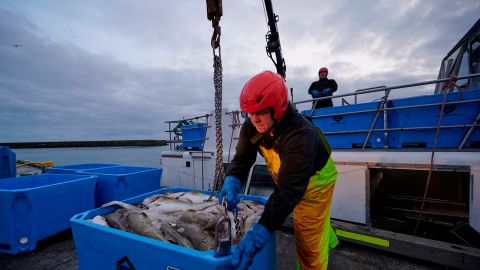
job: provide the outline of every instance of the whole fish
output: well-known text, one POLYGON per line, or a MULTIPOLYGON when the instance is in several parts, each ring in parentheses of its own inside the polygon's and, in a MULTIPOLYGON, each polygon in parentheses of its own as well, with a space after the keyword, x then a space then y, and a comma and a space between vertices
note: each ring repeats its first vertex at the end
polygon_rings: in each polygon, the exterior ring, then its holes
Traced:
POLYGON ((189 239, 193 246, 197 250, 204 251, 209 250, 214 248, 215 242, 214 237, 210 233, 203 230, 198 224, 181 222, 177 222, 175 225, 175 230, 185 237, 189 239))
POLYGON ((121 208, 122 209, 117 209, 117 210, 106 215, 105 214, 105 219, 107 223, 110 227, 124 231, 129 231, 125 215, 128 211, 127 209, 121 208))
POLYGON ((240 201, 237 205, 238 208, 241 213, 245 215, 253 215, 255 213, 254 209, 253 209, 247 204, 243 201, 240 201))
POLYGON ((211 227, 212 225, 215 221, 216 216, 214 214, 204 211, 198 211, 188 210, 190 211, 185 211, 179 216, 178 220, 189 223, 194 223, 198 224, 202 227, 211 227))
POLYGON ((118 201, 111 201, 107 203, 106 203, 101 206, 102 208, 115 205, 121 208, 129 209, 133 209, 137 207, 135 206, 124 202, 118 201))
POLYGON ((193 248, 193 246, 191 242, 185 237, 181 235, 177 232, 173 226, 167 223, 163 223, 162 225, 161 223, 161 229, 167 240, 172 243, 177 244, 181 246, 189 248, 193 248))
POLYGON ((162 233, 157 231, 153 225, 151 221, 145 213, 141 212, 129 211, 127 218, 127 223, 131 231, 137 234, 155 239, 162 241, 167 242, 167 240, 162 234, 162 233))
POLYGON ((154 207, 157 211, 167 213, 171 213, 181 211, 186 211, 191 210, 198 211, 203 210, 218 203, 214 201, 205 202, 199 203, 190 203, 166 197, 164 198, 160 198, 151 204, 150 203, 149 208, 154 207))
POLYGON ((182 196, 185 195, 186 192, 167 192, 160 195, 163 197, 167 197, 173 199, 178 199, 182 196))
POLYGON ((155 195, 150 196, 146 198, 145 198, 142 202, 143 205, 147 206, 155 201, 161 197, 162 197, 162 194, 157 194, 155 195))
POLYGON ((214 201, 218 202, 218 200, 216 197, 212 197, 209 195, 205 194, 198 190, 192 190, 194 191, 184 193, 182 196, 178 197, 178 200, 191 203, 200 203, 210 201, 214 201))
POLYGON ((165 213, 157 211, 150 211, 150 208, 149 211, 144 211, 150 219, 152 223, 157 230, 161 230, 161 225, 164 223, 175 223, 178 219, 179 221, 179 216, 183 213, 182 211, 178 212, 169 213, 165 213))
POLYGON ((211 213, 215 215, 220 214, 224 215, 223 214, 225 213, 225 209, 219 204, 218 203, 204 209, 203 211, 211 213))
POLYGON ((242 204, 246 207, 254 211, 255 212, 263 212, 265 206, 261 204, 252 201, 246 200, 241 200, 241 204, 242 204))

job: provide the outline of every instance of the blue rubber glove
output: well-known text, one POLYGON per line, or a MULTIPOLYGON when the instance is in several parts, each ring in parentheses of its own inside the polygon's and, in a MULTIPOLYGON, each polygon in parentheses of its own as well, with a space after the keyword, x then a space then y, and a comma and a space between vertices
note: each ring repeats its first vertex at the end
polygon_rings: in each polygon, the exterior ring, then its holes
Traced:
POLYGON ((312 90, 312 96, 313 98, 317 98, 320 97, 320 92, 317 90, 312 90))
POLYGON ((237 269, 248 269, 251 264, 252 264, 255 254, 259 252, 267 243, 271 237, 271 234, 263 225, 256 223, 250 230, 241 242, 237 246, 233 251, 231 262, 232 266, 237 269))
POLYGON ((327 88, 323 90, 322 93, 325 97, 326 96, 329 95, 333 92, 331 88, 327 88))
POLYGON ((227 209, 228 211, 232 211, 236 209, 239 202, 239 200, 237 196, 240 192, 241 187, 241 183, 239 179, 237 177, 233 176, 228 176, 224 179, 224 183, 223 186, 218 195, 219 203, 222 204, 222 203, 224 196, 227 203, 227 209))

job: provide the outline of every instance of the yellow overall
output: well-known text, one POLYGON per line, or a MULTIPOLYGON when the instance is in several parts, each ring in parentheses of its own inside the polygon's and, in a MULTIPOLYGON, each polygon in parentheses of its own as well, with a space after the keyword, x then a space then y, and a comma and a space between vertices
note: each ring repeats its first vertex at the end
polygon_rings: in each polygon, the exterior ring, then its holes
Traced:
MULTIPOLYGON (((306 191, 301 200, 294 209, 294 229, 296 241, 297 269, 327 269, 329 249, 333 249, 338 243, 337 238, 330 223, 330 209, 337 172, 331 157, 330 157, 324 167, 314 175, 310 177, 309 183, 306 191)), ((279 156, 273 149, 267 149, 261 146, 259 148, 266 161, 268 170, 276 184, 278 180, 278 174, 281 163, 279 156)))

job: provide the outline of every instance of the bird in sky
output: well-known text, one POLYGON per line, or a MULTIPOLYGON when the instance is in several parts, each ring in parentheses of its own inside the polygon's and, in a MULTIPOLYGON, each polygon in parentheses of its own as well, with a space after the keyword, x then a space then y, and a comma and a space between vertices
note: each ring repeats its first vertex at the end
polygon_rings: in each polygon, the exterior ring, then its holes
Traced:
POLYGON ((24 45, 18 44, 12 44, 12 46, 17 47, 23 46, 24 45))

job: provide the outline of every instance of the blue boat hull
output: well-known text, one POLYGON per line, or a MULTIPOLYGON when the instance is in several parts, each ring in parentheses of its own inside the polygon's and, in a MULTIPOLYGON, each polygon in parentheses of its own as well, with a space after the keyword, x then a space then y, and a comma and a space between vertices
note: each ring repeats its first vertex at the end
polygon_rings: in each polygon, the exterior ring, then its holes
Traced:
MULTIPOLYGON (((426 148, 430 149, 433 147, 444 95, 439 94, 392 100, 387 102, 386 114, 378 109, 381 105, 380 101, 375 102, 328 108, 316 109, 313 114, 312 120, 315 125, 321 128, 333 148, 339 149, 362 148, 367 138, 366 148, 390 148, 394 149, 411 148, 426 148), (378 113, 378 117, 368 138, 368 135, 378 113)), ((441 124, 438 140, 435 147, 441 149, 455 149, 459 147, 466 136, 468 131, 480 112, 480 90, 473 90, 461 93, 457 92, 447 94, 446 103, 443 110, 441 124)), ((476 126, 466 140, 463 148, 474 148, 480 146, 480 129, 476 126)), ((307 110, 302 113, 307 116, 311 115, 311 110, 307 110)))

